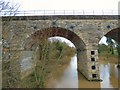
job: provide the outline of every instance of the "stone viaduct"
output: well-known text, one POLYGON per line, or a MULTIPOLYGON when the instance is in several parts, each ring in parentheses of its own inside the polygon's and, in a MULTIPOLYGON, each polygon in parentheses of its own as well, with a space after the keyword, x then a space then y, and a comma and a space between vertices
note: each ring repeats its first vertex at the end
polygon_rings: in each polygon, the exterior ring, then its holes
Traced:
MULTIPOLYGON (((3 27, 2 35, 5 45, 3 43, 3 49, 8 46, 10 50, 10 60, 15 60, 15 62, 26 63, 28 62, 26 61, 29 60, 33 62, 34 63, 28 63, 30 65, 25 64, 27 68, 22 68, 25 67, 21 65, 21 73, 31 68, 29 65, 33 66, 35 65, 34 60, 36 60, 37 56, 35 56, 37 52, 38 40, 42 40, 43 37, 49 38, 50 37, 59 36, 64 37, 71 41, 75 46, 77 50, 77 54, 78 70, 89 80, 100 80, 99 66, 98 51, 98 45, 99 41, 104 35, 108 37, 112 38, 118 42, 119 44, 120 40, 118 37, 119 30, 118 23, 118 17, 117 15, 111 16, 113 15, 84 15, 67 15, 63 16, 58 15, 54 16, 20 16, 6 17, 2 17, 2 29, 3 27)), ((2 53, 5 53, 4 49, 2 53)), ((5 59, 2 60, 6 60, 6 57, 5 59)), ((15 63, 14 63, 14 64, 18 65, 15 63)))

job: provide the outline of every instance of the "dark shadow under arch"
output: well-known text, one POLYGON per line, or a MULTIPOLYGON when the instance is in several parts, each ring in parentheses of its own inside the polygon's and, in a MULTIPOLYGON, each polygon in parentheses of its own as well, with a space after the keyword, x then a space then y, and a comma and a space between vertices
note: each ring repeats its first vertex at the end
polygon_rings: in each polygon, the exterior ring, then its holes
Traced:
POLYGON ((43 39, 46 40, 50 37, 59 36, 63 37, 69 40, 75 45, 76 49, 84 50, 86 47, 86 46, 82 39, 77 35, 73 32, 69 30, 63 28, 57 27, 52 27, 48 28, 45 28, 35 32, 36 33, 34 33, 26 40, 24 48, 26 50, 30 50, 32 47, 33 46, 37 43, 38 43, 38 39, 40 41, 41 40, 42 42, 43 39))
POLYGON ((106 34, 105 36, 113 39, 120 45, 120 35, 119 37, 120 33, 120 27, 113 29, 106 34))

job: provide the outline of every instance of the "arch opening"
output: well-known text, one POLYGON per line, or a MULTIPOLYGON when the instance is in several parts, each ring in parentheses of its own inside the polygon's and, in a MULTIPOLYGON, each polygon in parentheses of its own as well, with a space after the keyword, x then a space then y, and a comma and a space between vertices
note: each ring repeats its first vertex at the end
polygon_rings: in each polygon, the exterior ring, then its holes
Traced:
MULTIPOLYGON (((34 33, 29 37, 28 38, 26 41, 24 48, 26 51, 34 51, 38 48, 36 47, 42 46, 41 44, 46 42, 47 40, 48 42, 48 38, 51 37, 58 36, 63 37, 69 40, 75 45, 77 54, 77 59, 79 66, 78 64, 78 69, 80 65, 81 64, 86 62, 84 62, 80 60, 87 60, 86 59, 86 46, 82 39, 77 35, 73 32, 64 28, 56 27, 52 27, 48 28, 45 28, 35 32, 36 33, 34 33), (80 61, 82 62, 80 63, 79 65, 79 61, 80 61), (85 56, 82 56, 83 55, 85 56)), ((83 67, 81 66, 81 68, 85 68, 83 67)), ((82 71, 84 72, 83 69, 82 71)), ((87 67, 86 65, 85 67, 87 67)))
POLYGON ((100 86, 108 88, 109 87, 116 87, 117 89, 118 85, 118 77, 119 79, 118 73, 118 69, 117 67, 119 63, 118 56, 119 56, 119 52, 120 38, 118 35, 120 34, 120 28, 116 28, 114 29, 113 29, 104 35, 99 42, 98 49, 99 60, 100 68, 99 66, 100 70, 100 77, 103 81, 104 82, 100 84, 102 85, 100 86), (106 80, 103 79, 106 78, 106 80), (106 76, 104 75, 107 74, 106 76))
MULTIPOLYGON (((117 53, 120 54, 119 49, 120 51, 120 37, 119 36, 120 32, 120 28, 116 28, 114 29, 113 29, 105 34, 101 39, 99 42, 99 47, 98 51, 100 54, 100 48, 102 48, 106 49, 104 48, 108 49, 109 48, 111 52, 111 54, 114 54, 114 50, 116 49, 117 53)), ((103 51, 104 51, 104 50, 103 49, 103 51)))
MULTIPOLYGON (((52 27, 48 28, 45 28, 38 31, 37 31, 28 37, 25 43, 24 50, 27 51, 37 52, 38 50, 36 49, 39 49, 39 45, 40 45, 46 41, 48 41, 49 36, 50 37, 53 37, 58 36, 63 37, 69 40, 73 43, 76 48, 77 64, 78 71, 80 71, 88 80, 92 79, 90 75, 89 74, 88 69, 89 69, 87 65, 85 64, 88 62, 87 57, 87 52, 85 43, 83 41, 78 35, 71 31, 63 28, 57 27, 52 27)), ((34 57, 37 58, 37 57, 38 56, 34 57)), ((35 53, 34 56, 36 55, 35 53)), ((95 77, 94 79, 96 79, 95 77)))
POLYGON ((119 38, 120 32, 120 27, 113 29, 106 34, 105 35, 105 36, 115 40, 120 46, 120 36, 119 38))
MULTIPOLYGON (((97 59, 96 55, 97 55, 97 50, 88 50, 87 46, 86 45, 77 33, 75 33, 71 31, 64 28, 56 27, 52 27, 48 28, 45 28, 37 31, 28 37, 25 43, 24 50, 26 51, 30 51, 34 52, 34 53, 33 57, 34 56, 36 56, 35 58, 37 58, 37 57, 36 55, 35 53, 37 53, 39 52, 36 52, 41 50, 37 50, 41 48, 39 47, 40 45, 43 46, 41 44, 49 40, 47 39, 50 37, 58 36, 63 37, 69 40, 75 45, 77 54, 77 68, 78 68, 77 70, 81 72, 88 80, 99 80, 99 73, 98 75, 99 71, 98 68, 97 68, 91 72, 90 65, 92 65, 94 61, 97 62, 98 57, 97 59), (96 57, 95 59, 93 58, 92 59, 92 63, 91 61, 91 57, 95 57, 96 57), (94 78, 93 74, 97 75, 94 78), (90 53, 91 51, 91 55, 90 53), (97 72, 94 72, 95 71, 97 72)), ((33 60, 37 60, 39 59, 35 59, 33 60)))

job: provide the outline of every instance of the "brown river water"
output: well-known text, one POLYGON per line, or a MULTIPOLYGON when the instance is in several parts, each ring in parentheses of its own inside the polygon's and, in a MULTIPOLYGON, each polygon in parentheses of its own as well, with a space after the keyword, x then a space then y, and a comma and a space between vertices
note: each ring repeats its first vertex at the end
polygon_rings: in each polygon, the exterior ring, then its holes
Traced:
POLYGON ((102 82, 98 81, 88 81, 81 73, 77 71, 77 58, 75 54, 74 58, 73 56, 70 61, 62 71, 58 69, 59 70, 55 72, 57 73, 52 74, 49 78, 50 78, 49 81, 47 81, 46 87, 49 88, 118 88, 118 77, 120 77, 120 74, 119 76, 118 72, 120 69, 117 68, 117 58, 108 58, 106 59, 102 57, 102 59, 100 56, 100 77, 103 81, 102 82), (58 74, 58 72, 61 72, 61 74, 58 74))

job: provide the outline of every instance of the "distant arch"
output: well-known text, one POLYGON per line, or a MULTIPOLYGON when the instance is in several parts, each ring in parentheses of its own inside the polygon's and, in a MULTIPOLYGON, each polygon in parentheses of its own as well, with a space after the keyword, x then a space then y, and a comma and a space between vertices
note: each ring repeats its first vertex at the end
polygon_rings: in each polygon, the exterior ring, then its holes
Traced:
POLYGON ((113 39, 120 45, 120 35, 119 37, 120 33, 120 27, 113 29, 106 34, 105 35, 105 36, 113 39))

